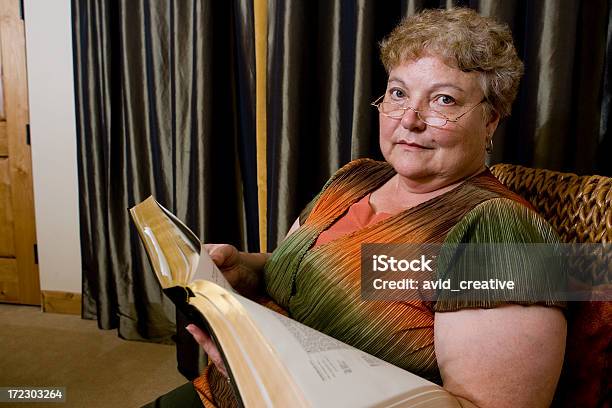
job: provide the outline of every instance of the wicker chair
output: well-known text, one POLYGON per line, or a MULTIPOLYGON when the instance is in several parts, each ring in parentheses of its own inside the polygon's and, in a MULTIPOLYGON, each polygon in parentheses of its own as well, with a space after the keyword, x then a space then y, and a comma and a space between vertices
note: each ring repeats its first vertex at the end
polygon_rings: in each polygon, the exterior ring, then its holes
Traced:
POLYGON ((573 243, 612 243, 612 178, 597 176, 580 176, 570 173, 564 173, 541 169, 537 169, 507 164, 499 164, 490 168, 494 175, 505 185, 531 202, 545 219, 555 228, 564 242, 573 243))
MULTIPOLYGON (((572 174, 499 163, 491 168, 494 175, 505 185, 531 202, 538 211, 556 230, 565 243, 603 243, 612 244, 612 178, 597 176, 579 176, 572 174)), ((612 302, 569 302, 566 315, 568 319, 568 332, 566 352, 563 371, 556 394, 554 406, 565 407, 601 407, 608 406, 611 392, 612 365, 610 359, 610 352, 612 344, 612 302)), ((596 276, 597 284, 610 285, 610 272, 602 276, 596 276)))

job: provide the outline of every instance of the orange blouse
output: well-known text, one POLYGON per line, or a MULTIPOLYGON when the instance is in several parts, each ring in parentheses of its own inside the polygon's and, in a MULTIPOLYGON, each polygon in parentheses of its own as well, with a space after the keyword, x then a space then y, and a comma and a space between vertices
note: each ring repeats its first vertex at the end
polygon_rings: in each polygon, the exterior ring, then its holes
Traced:
POLYGON ((369 201, 371 194, 368 194, 350 206, 347 212, 326 230, 321 233, 315 243, 315 247, 334 240, 351 232, 356 231, 383 220, 393 215, 385 212, 376 213, 372 207, 369 201))

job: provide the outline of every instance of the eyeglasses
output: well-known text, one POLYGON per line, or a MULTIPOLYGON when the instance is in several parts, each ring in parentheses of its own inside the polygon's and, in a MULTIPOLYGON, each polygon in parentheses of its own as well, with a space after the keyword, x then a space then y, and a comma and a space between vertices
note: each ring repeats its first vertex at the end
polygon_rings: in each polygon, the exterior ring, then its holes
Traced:
POLYGON ((484 97, 480 102, 473 106, 467 111, 452 119, 440 112, 433 110, 418 110, 409 106, 404 107, 403 105, 392 102, 386 102, 382 99, 386 96, 383 95, 370 104, 377 108, 380 113, 390 118, 397 119, 401 119, 407 110, 411 110, 416 113, 419 119, 423 122, 431 126, 438 127, 443 127, 449 122, 455 123, 462 117, 466 115, 487 100, 484 97))

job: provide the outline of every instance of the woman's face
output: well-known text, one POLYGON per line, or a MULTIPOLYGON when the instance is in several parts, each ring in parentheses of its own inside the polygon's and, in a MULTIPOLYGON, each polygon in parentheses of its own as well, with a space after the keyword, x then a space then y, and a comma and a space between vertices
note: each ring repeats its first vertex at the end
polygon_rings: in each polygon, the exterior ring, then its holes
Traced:
POLYGON ((399 175, 422 190, 431 191, 453 183, 471 175, 483 168, 485 161, 485 146, 487 138, 492 136, 500 117, 496 114, 486 122, 482 104, 475 106, 484 99, 484 93, 480 86, 477 73, 467 73, 447 65, 438 58, 427 56, 414 61, 405 62, 390 71, 385 97, 385 101, 398 103, 422 111, 429 109, 444 113, 451 119, 469 111, 456 122, 449 122, 441 127, 434 127, 423 122, 414 111, 407 109, 402 118, 396 119, 380 114, 380 146, 383 155, 399 175))

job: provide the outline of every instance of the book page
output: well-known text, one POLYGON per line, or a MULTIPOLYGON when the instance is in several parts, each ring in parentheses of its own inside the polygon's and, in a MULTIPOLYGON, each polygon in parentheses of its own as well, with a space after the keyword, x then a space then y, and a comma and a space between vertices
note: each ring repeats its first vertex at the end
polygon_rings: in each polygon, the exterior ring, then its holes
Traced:
POLYGON ((173 223, 180 232, 181 237, 185 242, 189 244, 193 251, 199 252, 199 249, 201 245, 201 241, 190 228, 189 228, 179 219, 175 215, 160 204, 156 200, 155 202, 157 205, 163 212, 173 223))
POLYGON ((195 271, 192 281, 199 280, 204 280, 212 282, 231 292, 235 292, 235 291, 211 258, 207 251, 202 247, 200 254, 199 262, 195 271))
POLYGON ((163 289, 175 286, 187 286, 193 279, 205 279, 213 282, 229 291, 233 291, 230 285, 204 249, 199 239, 187 226, 150 196, 144 201, 130 209, 130 213, 140 235, 154 270, 163 289))
POLYGON ((297 408, 309 406, 299 388, 292 379, 284 365, 276 357, 274 352, 237 299, 239 295, 233 294, 209 281, 197 280, 189 286, 195 294, 195 298, 190 298, 189 303, 197 308, 207 322, 210 332, 218 347, 232 380, 232 385, 237 388, 245 407, 288 407, 297 408))
POLYGON ((189 278, 195 271, 199 258, 200 245, 194 245, 192 237, 184 232, 188 228, 175 218, 170 218, 167 211, 163 210, 153 197, 149 197, 144 201, 129 210, 144 245, 154 270, 162 287, 166 288, 174 286, 185 286, 189 278))
POLYGON ((287 369, 311 406, 318 407, 368 407, 413 406, 418 403, 420 407, 456 407, 460 406, 454 397, 437 385, 317 331, 289 318, 272 311, 239 295, 234 295, 247 312, 255 325, 287 369))

